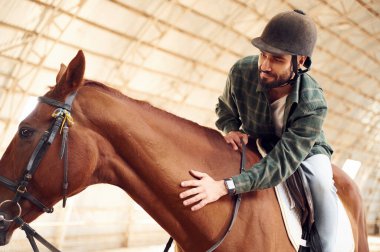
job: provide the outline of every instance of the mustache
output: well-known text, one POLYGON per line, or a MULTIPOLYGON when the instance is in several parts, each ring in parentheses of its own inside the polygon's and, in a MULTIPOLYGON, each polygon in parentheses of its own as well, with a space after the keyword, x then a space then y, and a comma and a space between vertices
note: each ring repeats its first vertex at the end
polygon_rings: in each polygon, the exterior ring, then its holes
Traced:
POLYGON ((262 67, 259 67, 258 71, 259 69, 259 73, 265 73, 266 74, 274 77, 275 75, 270 72, 272 71, 265 71, 260 68, 262 67))

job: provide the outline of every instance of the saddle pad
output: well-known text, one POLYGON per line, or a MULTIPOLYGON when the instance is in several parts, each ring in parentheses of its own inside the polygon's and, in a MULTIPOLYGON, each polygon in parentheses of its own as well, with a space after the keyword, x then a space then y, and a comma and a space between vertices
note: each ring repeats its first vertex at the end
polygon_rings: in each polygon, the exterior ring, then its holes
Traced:
POLYGON ((282 183, 276 186, 275 185, 275 190, 279 205, 281 210, 282 216, 286 229, 289 239, 296 251, 298 251, 300 245, 306 246, 306 240, 301 239, 302 235, 301 220, 301 214, 300 209, 294 206, 291 206, 291 200, 288 193, 286 186, 282 183))
MULTIPOLYGON (((300 250, 299 249, 300 245, 304 246, 306 245, 306 241, 302 239, 302 232, 301 223, 300 219, 301 215, 300 209, 295 206, 290 194, 285 184, 282 183, 274 187, 276 194, 281 211, 283 220, 288 234, 289 239, 296 251, 300 250)), ((338 197, 338 228, 336 238, 336 242, 334 251, 339 252, 353 252, 355 247, 351 224, 346 211, 340 199, 338 197)), ((266 155, 258 140, 256 143, 260 153, 263 157, 266 155)))
MULTIPOLYGON (((300 245, 305 245, 305 241, 301 239, 302 231, 300 220, 300 209, 291 206, 291 201, 289 197, 288 192, 283 182, 275 187, 277 198, 281 209, 282 215, 289 239, 297 252, 300 245)), ((350 221, 343 205, 340 199, 338 201, 338 228, 336 238, 336 242, 334 251, 339 252, 353 252, 355 247, 353 235, 350 221)))

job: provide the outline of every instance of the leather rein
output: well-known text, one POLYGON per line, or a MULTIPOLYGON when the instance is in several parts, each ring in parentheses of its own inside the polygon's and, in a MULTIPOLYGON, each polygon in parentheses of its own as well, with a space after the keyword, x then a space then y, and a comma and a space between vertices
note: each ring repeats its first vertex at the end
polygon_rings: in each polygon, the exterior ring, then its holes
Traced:
POLYGON ((62 134, 62 140, 60 154, 59 153, 60 159, 64 159, 63 184, 62 188, 63 202, 63 207, 65 207, 66 203, 68 183, 68 136, 69 128, 73 123, 71 115, 71 110, 73 101, 77 92, 73 92, 66 98, 64 103, 58 101, 47 97, 38 97, 39 102, 47 104, 56 108, 52 115, 55 119, 52 123, 49 129, 44 132, 34 150, 20 179, 16 183, 0 175, 0 183, 8 189, 16 193, 12 200, 4 200, 0 204, 0 226, 4 226, 3 224, 7 223, 7 225, 13 222, 20 226, 21 229, 25 231, 27 237, 32 247, 34 252, 39 252, 38 248, 34 239, 35 238, 51 251, 56 252, 61 252, 42 237, 21 218, 22 212, 22 208, 19 202, 23 199, 28 200, 42 211, 46 213, 52 213, 54 209, 46 206, 26 190, 29 183, 37 169, 43 157, 56 137, 58 133, 62 134), (13 208, 18 212, 12 218, 8 217, 1 210, 4 208, 13 208))
MULTIPOLYGON (((231 230, 237 216, 241 201, 241 194, 237 194, 236 196, 235 194, 234 210, 233 214, 230 220, 229 225, 224 234, 213 246, 206 251, 207 252, 212 252, 220 246, 228 234, 231 230)), ((246 162, 246 146, 243 140, 244 139, 240 139, 242 147, 241 158, 240 169, 240 173, 241 173, 245 170, 246 162)), ((170 237, 164 249, 164 252, 168 252, 173 242, 173 238, 171 237, 170 237)))

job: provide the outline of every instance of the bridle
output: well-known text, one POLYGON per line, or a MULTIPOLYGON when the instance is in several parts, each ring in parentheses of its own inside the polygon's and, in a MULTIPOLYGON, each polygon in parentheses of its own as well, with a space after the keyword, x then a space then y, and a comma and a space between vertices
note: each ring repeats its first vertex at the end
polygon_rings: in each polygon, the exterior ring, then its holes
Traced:
POLYGON ((34 252, 38 252, 39 251, 34 239, 35 238, 48 248, 50 251, 59 252, 59 250, 49 243, 27 224, 21 219, 22 209, 20 203, 21 199, 28 200, 42 211, 46 213, 52 213, 54 209, 45 205, 31 194, 27 190, 28 185, 34 174, 38 168, 43 157, 56 137, 58 133, 62 134, 62 140, 60 154, 59 153, 60 159, 64 160, 62 193, 63 197, 63 207, 65 207, 66 203, 68 184, 68 136, 69 128, 73 123, 71 112, 72 104, 76 96, 76 92, 72 92, 67 97, 64 103, 44 96, 38 98, 39 102, 47 104, 56 108, 52 115, 55 119, 52 123, 49 129, 44 132, 33 152, 21 177, 16 183, 3 176, 0 176, 0 185, 4 186, 15 193, 15 194, 12 200, 4 200, 0 205, 0 226, 4 223, 10 224, 12 221, 19 225, 21 229, 25 231, 28 239, 32 247, 34 252), (1 209, 14 208, 16 212, 11 218, 6 216, 1 210, 1 209))

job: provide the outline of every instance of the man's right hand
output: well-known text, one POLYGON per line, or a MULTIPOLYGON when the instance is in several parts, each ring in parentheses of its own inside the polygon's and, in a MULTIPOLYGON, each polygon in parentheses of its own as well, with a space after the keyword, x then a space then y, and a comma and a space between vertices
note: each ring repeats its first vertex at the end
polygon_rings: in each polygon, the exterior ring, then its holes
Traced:
POLYGON ((224 136, 225 141, 229 144, 231 144, 234 150, 239 150, 237 149, 242 148, 241 140, 239 139, 243 139, 244 144, 247 144, 248 142, 248 135, 243 133, 239 131, 231 131, 224 136))

